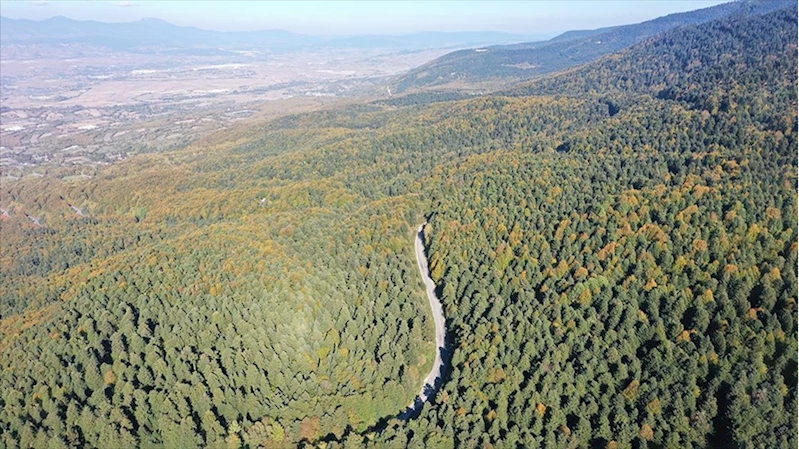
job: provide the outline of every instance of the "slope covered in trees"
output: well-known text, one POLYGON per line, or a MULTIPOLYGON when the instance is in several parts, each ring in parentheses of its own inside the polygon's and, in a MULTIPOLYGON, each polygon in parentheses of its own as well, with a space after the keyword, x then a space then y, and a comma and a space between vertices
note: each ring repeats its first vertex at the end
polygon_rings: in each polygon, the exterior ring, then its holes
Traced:
POLYGON ((144 156, 104 169, 95 179, 77 182, 31 179, 3 184, 0 206, 12 212, 0 221, 0 440, 6 447, 295 447, 302 444, 323 447, 796 447, 797 321, 796 7, 773 13, 736 17, 674 32, 579 70, 520 87, 509 95, 435 102, 379 103, 291 117, 214 138, 177 152, 144 156), (413 232, 424 218, 429 219, 427 250, 453 341, 452 365, 439 393, 415 421, 391 420, 414 398, 433 359, 433 328, 413 254, 413 232), (66 203, 84 209, 78 217, 66 203))
POLYGON ((601 104, 531 98, 512 102, 491 99, 438 105, 421 110, 385 111, 373 107, 293 117, 173 153, 143 157, 109 168, 94 180, 80 183, 35 179, 5 185, 2 196, 12 215, 1 222, 3 253, 2 387, 4 442, 11 445, 142 445, 219 446, 238 442, 284 446, 362 431, 403 410, 416 394, 433 361, 435 333, 413 255, 413 234, 427 203, 426 182, 441 163, 523 142, 537 134, 540 146, 562 129, 575 131, 605 115, 601 104), (566 127, 562 120, 567 114, 581 119, 566 127), (85 216, 77 216, 65 201, 83 209, 85 216), (38 216, 43 226, 33 225, 25 215, 38 216), (510 129, 528 129, 517 141, 510 129), (527 118, 510 124, 521 113, 527 118))
POLYGON ((649 442, 668 447, 794 447, 796 442, 796 226, 796 7, 761 17, 728 20, 679 31, 593 66, 531 85, 525 92, 590 97, 617 108, 612 118, 574 135, 566 134, 553 155, 514 151, 483 156, 444 171, 445 184, 431 207, 431 265, 458 342, 451 374, 440 400, 419 423, 394 427, 379 437, 400 447, 410 441, 469 447, 606 447, 646 447, 649 442))
POLYGON ((398 77, 393 84, 393 92, 400 93, 409 90, 430 88, 436 86, 446 86, 457 88, 480 86, 490 87, 537 78, 588 63, 622 50, 671 30, 686 26, 702 24, 725 17, 767 13, 794 4, 787 0, 753 0, 749 1, 736 1, 698 10, 672 14, 640 23, 599 29, 567 32, 547 41, 493 46, 480 49, 461 50, 449 53, 398 77))

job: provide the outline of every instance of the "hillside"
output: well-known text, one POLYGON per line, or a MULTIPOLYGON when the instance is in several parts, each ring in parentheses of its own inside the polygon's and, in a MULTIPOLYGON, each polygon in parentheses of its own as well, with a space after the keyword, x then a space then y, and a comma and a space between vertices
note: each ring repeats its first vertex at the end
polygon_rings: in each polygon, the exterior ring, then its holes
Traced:
POLYGON ((392 90, 398 94, 410 90, 450 85, 456 88, 489 88, 538 77, 584 64, 632 46, 649 38, 679 27, 704 23, 735 14, 762 14, 792 5, 791 1, 750 0, 733 2, 694 11, 673 14, 636 24, 589 30, 570 31, 547 41, 495 46, 457 51, 447 54, 398 77, 393 83, 392 90))
POLYGON ((381 102, 288 117, 207 138, 179 151, 140 156, 102 169, 94 179, 26 178, 0 186, 0 255, 0 440, 5 447, 761 447, 788 448, 797 446, 797 7, 764 14, 738 15, 672 31, 600 61, 493 96, 381 102), (440 390, 415 420, 395 419, 417 393, 434 357, 434 330, 412 243, 418 224, 426 220, 425 249, 447 322, 453 358, 440 390))

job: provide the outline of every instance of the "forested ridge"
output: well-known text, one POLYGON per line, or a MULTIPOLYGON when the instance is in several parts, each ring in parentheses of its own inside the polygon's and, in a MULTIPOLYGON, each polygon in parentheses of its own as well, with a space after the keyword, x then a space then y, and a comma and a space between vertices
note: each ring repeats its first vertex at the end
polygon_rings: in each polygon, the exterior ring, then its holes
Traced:
POLYGON ((11 211, 0 223, 0 446, 15 447, 796 447, 797 443, 797 116, 797 11, 796 6, 764 15, 741 15, 673 31, 581 68, 488 97, 417 97, 294 116, 210 138, 179 151, 143 156, 103 169, 94 179, 72 182, 42 178, 2 184, 0 206, 11 211), (427 252, 453 344, 452 364, 439 392, 414 421, 393 419, 415 397, 434 356, 433 325, 412 250, 415 229, 425 218, 427 252), (68 203, 85 211, 78 217, 68 203))
MULTIPOLYGON (((392 91, 399 93, 407 91, 420 90, 423 95, 425 90, 439 86, 446 89, 474 90, 497 85, 501 86, 533 79, 579 66, 623 50, 645 40, 658 39, 661 34, 680 27, 697 26, 726 17, 768 13, 792 5, 791 0, 743 0, 719 4, 698 10, 676 13, 639 23, 588 30, 569 31, 546 41, 491 46, 479 49, 469 49, 454 51, 399 76, 392 84, 392 91)), ((431 95, 443 96, 447 93, 432 91, 431 95)))

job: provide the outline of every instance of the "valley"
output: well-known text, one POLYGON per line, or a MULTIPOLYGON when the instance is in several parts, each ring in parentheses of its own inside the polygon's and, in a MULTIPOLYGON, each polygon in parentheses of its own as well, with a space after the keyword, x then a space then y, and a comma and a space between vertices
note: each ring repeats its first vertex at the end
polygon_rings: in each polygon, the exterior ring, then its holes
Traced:
POLYGON ((252 51, 220 56, 174 56, 101 52, 90 56, 70 55, 65 65, 63 57, 25 59, 25 55, 4 48, 4 58, 0 63, 0 99, 2 103, 0 135, 0 170, 7 180, 38 174, 65 177, 81 173, 94 174, 97 167, 124 159, 132 155, 178 149, 211 134, 231 129, 241 122, 251 122, 281 115, 326 108, 349 99, 385 95, 384 77, 443 54, 446 50, 425 50, 407 53, 389 49, 306 52, 273 55, 252 51))

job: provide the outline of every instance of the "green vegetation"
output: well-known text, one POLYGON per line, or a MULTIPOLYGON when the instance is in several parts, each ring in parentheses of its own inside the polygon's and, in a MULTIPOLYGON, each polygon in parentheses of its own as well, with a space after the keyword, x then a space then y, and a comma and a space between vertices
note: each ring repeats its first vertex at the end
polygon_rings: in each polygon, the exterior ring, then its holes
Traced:
MULTIPOLYGON (((449 53, 400 76, 395 81, 391 91, 398 93, 434 87, 454 89, 465 89, 490 88, 537 78, 588 63, 650 39, 675 28, 702 24, 729 16, 734 17, 750 14, 764 14, 778 9, 790 7, 793 3, 788 0, 741 0, 693 11, 673 14, 641 23, 590 30, 583 30, 567 32, 546 41, 493 46, 477 51, 470 49, 449 53)), ((442 96, 437 92, 430 92, 434 96, 442 96)))
MULTIPOLYGON (((367 201, 333 181, 297 182, 238 182, 236 189, 222 186, 241 166, 205 174, 165 165, 166 159, 150 158, 119 166, 85 192, 90 218, 69 218, 69 208, 43 205, 48 227, 34 228, 18 215, 2 224, 4 252, 3 295, 10 311, 28 306, 22 313, 5 315, 2 325, 2 416, 5 444, 40 447, 50 444, 111 447, 167 445, 216 446, 239 439, 258 438, 249 432, 271 429, 291 442, 364 427, 404 405, 415 394, 429 364, 432 335, 408 242, 414 231, 413 200, 367 201)), ((24 184, 9 193, 18 208, 47 198, 25 196, 28 192, 57 191, 76 199, 85 187, 60 183, 36 189, 24 184)))
POLYGON ((797 443, 797 85, 796 6, 770 14, 740 16, 676 31, 578 70, 518 87, 506 95, 463 99, 421 97, 290 117, 202 142, 177 152, 142 156, 102 170, 93 180, 26 179, 2 185, 2 204, 12 215, 0 221, 0 445, 7 447, 294 447, 795 447, 797 443), (438 283, 454 347, 452 366, 441 390, 416 420, 391 419, 413 399, 432 361, 433 327, 413 256, 413 234, 422 220, 429 219, 427 244, 432 278, 438 283), (85 210, 79 218, 65 202, 85 210), (37 228, 25 214, 42 219, 37 228))

